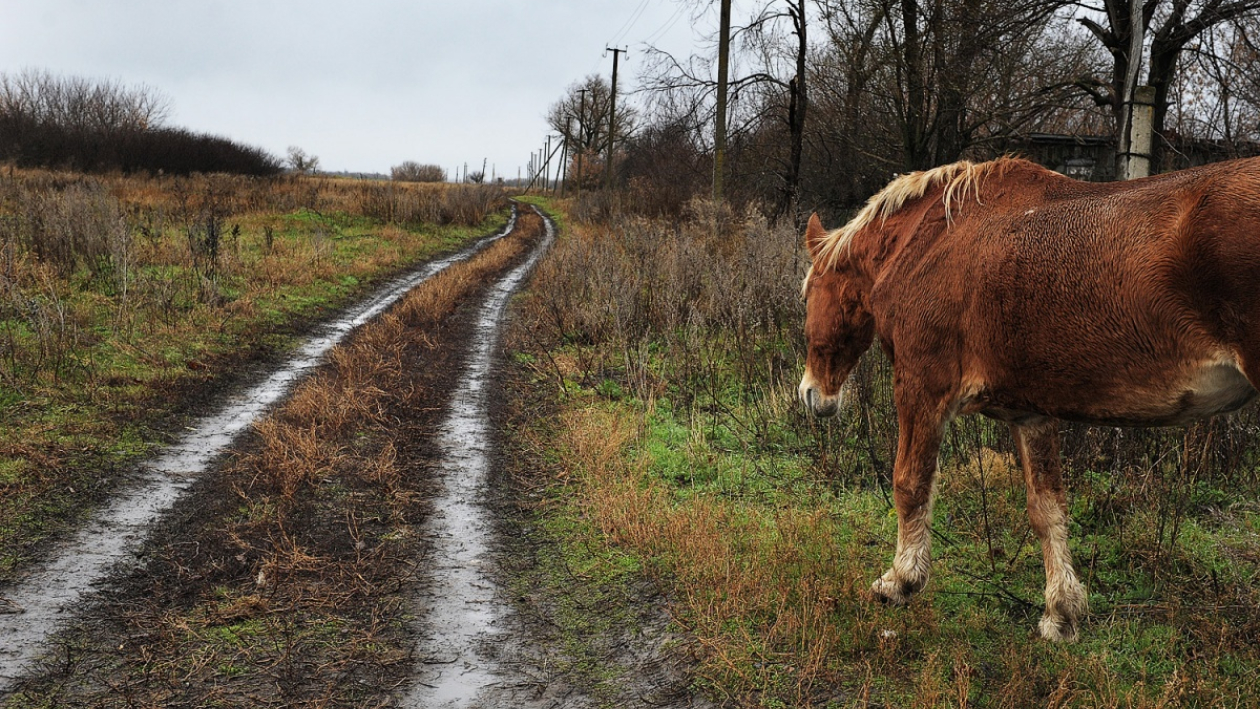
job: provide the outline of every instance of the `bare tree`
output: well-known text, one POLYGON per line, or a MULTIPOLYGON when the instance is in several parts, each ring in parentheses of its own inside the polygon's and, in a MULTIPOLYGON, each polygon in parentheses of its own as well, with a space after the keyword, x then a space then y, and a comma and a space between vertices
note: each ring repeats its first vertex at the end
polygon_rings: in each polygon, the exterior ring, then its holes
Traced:
MULTIPOLYGON (((1252 16, 1221 24, 1205 32, 1200 40, 1187 47, 1181 69, 1170 93, 1165 129, 1171 147, 1180 152, 1182 140, 1198 140, 1200 148, 1220 157, 1241 157, 1255 154, 1260 140, 1260 50, 1255 38, 1260 34, 1260 17, 1252 16)), ((1178 167, 1179 160, 1166 149, 1164 168, 1178 167)))
POLYGON ((955 160, 967 153, 1000 148, 1011 139, 1059 115, 1088 107, 1072 89, 1079 74, 1096 68, 1087 43, 1070 32, 1068 20, 1056 14, 1063 4, 1055 0, 960 0, 855 0, 827 4, 821 20, 829 41, 815 63, 827 116, 851 136, 869 136, 862 145, 847 149, 865 151, 870 159, 886 159, 888 170, 919 169, 955 160), (872 143, 871 138, 883 134, 883 140, 872 143))
POLYGON ((313 174, 317 172, 319 167, 319 159, 317 156, 308 154, 301 148, 297 146, 290 146, 287 151, 287 163, 292 171, 301 174, 313 174))
POLYGON ((446 172, 441 166, 430 164, 423 164, 413 161, 407 161, 391 168, 391 178, 396 181, 421 182, 444 182, 446 178, 446 172))
POLYGON ((62 77, 43 70, 28 69, 14 75, 0 74, 0 115, 23 118, 37 124, 56 125, 67 129, 113 132, 155 129, 163 124, 169 112, 169 99, 156 89, 143 85, 127 86, 113 79, 93 80, 81 77, 62 77))
MULTIPOLYGON (((749 135, 774 125, 787 131, 787 144, 780 152, 759 153, 761 166, 770 166, 776 182, 776 213, 786 214, 798 200, 809 101, 807 63, 809 55, 808 29, 812 16, 806 0, 760 0, 746 20, 732 28, 733 53, 728 87, 728 139, 746 149, 756 144, 771 150, 772 142, 748 139, 749 135)), ((648 46, 644 90, 655 110, 666 109, 672 125, 702 125, 716 122, 718 80, 715 75, 716 50, 682 59, 652 46, 648 46)), ((693 2, 696 20, 715 3, 711 0, 693 2)), ((715 36, 711 39, 715 47, 720 39, 715 36)))
POLYGON ((273 174, 281 169, 276 159, 261 149, 241 145, 217 136, 198 134, 164 125, 169 109, 169 99, 150 86, 127 86, 118 81, 56 76, 50 72, 30 69, 16 74, 0 74, 0 159, 22 166, 47 166, 98 172, 120 170, 126 172, 144 171, 183 174, 194 172, 237 172, 251 174, 273 174))
MULTIPOLYGON (((607 150, 608 141, 609 113, 612 101, 611 86, 604 77, 593 74, 570 86, 563 97, 549 108, 546 118, 551 128, 565 139, 571 151, 598 154, 607 150)), ((623 102, 617 108, 615 127, 617 132, 616 141, 619 145, 628 136, 633 133, 638 122, 638 115, 634 108, 623 102)))

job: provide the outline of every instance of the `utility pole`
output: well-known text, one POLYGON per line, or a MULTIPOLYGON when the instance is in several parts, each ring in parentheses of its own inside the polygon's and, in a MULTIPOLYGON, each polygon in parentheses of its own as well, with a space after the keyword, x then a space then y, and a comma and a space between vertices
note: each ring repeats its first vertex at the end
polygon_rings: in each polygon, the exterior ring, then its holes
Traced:
POLYGON ((550 161, 560 149, 560 145, 558 145, 552 150, 549 145, 551 136, 548 136, 548 147, 536 155, 531 157, 531 161, 536 157, 538 161, 538 167, 532 171, 531 179, 526 188, 526 192, 530 191, 541 176, 543 179, 542 191, 546 191, 547 187, 547 182, 550 178, 550 161), (550 153, 546 152, 550 148, 550 153))
POLYGON ((584 124, 585 108, 585 96, 589 89, 584 88, 580 90, 580 106, 578 118, 579 125, 578 129, 577 178, 577 193, 581 194, 582 183, 584 174, 582 168, 583 156, 585 149, 584 124))
POLYGON ((544 163, 544 176, 542 184, 542 191, 546 192, 548 188, 548 184, 551 178, 550 162, 551 148, 551 136, 547 135, 544 150, 544 155, 547 156, 544 163))
POLYGON ((728 68, 731 16, 731 0, 721 0, 720 16, 716 124, 713 185, 713 200, 718 203, 723 202, 723 180, 727 127, 726 123, 727 111, 728 68))
MULTIPOLYGON (((629 53, 626 49, 606 48, 606 51, 614 52, 614 60, 610 101, 609 130, 607 156, 605 168, 606 174, 606 188, 611 190, 613 181, 613 163, 615 128, 615 112, 617 88, 618 61, 620 53, 629 53)), ((729 0, 722 0, 728 4, 729 0)))
POLYGON ((1133 179, 1150 176, 1151 171, 1155 88, 1150 86, 1138 86, 1135 90, 1129 117, 1130 128, 1129 153, 1126 158, 1124 179, 1133 179))
POLYGON ((563 142, 563 148, 561 154, 561 160, 560 167, 562 171, 559 185, 560 189, 560 196, 564 196, 567 179, 568 151, 571 133, 572 116, 567 116, 566 121, 564 135, 562 136, 563 142))

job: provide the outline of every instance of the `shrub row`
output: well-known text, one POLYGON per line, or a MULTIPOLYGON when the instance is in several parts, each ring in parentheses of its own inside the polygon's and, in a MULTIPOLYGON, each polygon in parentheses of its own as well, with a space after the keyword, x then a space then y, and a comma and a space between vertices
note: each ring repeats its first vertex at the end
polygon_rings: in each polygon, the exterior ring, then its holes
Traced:
POLYGON ((48 167, 96 173, 119 171, 126 173, 146 172, 185 175, 193 173, 231 173, 260 176, 277 174, 282 170, 279 160, 261 148, 241 145, 225 138, 176 128, 76 128, 30 119, 20 115, 0 114, 0 161, 9 161, 20 167, 48 167))

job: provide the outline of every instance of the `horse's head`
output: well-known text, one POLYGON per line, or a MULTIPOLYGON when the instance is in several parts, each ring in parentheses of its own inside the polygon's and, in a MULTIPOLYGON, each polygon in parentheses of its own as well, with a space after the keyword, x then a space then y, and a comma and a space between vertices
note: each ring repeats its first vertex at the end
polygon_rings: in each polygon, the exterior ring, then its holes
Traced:
POLYGON ((818 417, 835 415, 842 402, 841 389, 853 368, 873 341, 874 323, 858 285, 859 280, 853 271, 846 254, 834 259, 822 248, 828 236, 816 214, 811 216, 804 240, 814 262, 803 288, 806 304, 805 334, 807 347, 805 372, 799 387, 800 398, 818 417))

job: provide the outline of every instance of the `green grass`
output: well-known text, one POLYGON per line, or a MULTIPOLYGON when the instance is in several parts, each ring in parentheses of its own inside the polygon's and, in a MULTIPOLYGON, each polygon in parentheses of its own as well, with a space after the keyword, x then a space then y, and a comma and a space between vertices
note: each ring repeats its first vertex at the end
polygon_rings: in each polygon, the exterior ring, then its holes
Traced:
MULTIPOLYGON (((688 541, 664 536, 625 542, 589 528, 572 528, 567 548, 593 548, 600 554, 630 555, 619 566, 654 568, 691 602, 678 609, 680 618, 722 654, 700 669, 703 682, 761 707, 832 701, 847 706, 851 697, 872 696, 892 706, 906 706, 935 696, 929 706, 1005 706, 1012 695, 1030 704, 1060 700, 1068 706, 1154 706, 1170 693, 1204 705, 1260 702, 1259 649, 1244 636, 1256 629, 1256 516, 1251 513, 1212 531, 1196 520, 1187 520, 1170 559, 1156 567, 1135 556, 1135 542, 1124 543, 1115 534, 1073 538, 1079 568, 1089 575, 1092 610, 1079 645, 1050 645, 1029 636, 1039 616, 1044 581, 1039 547, 1023 518, 1023 487, 1007 485, 990 492, 988 528, 973 480, 941 495, 936 524, 934 578, 928 590, 907 609, 885 608, 869 600, 861 591, 891 561, 896 522, 880 491, 834 486, 810 474, 808 461, 795 456, 731 449, 735 432, 720 422, 680 419, 671 409, 603 398, 600 405, 640 421, 639 434, 624 451, 624 474, 643 469, 642 483, 662 491, 648 514, 667 519, 705 510, 720 517, 712 531, 723 538, 735 585, 773 580, 731 604, 730 577, 718 584, 689 553, 688 541), (1244 627, 1229 629, 1229 617, 1215 616, 1210 606, 1231 598, 1243 600, 1244 627), (800 671, 821 645, 825 659, 806 675, 800 671), (819 617, 811 607, 822 597, 835 605, 819 617), (1209 607, 1179 607, 1188 593, 1209 607), (735 614, 710 617, 713 608, 724 608, 735 614), (1237 551, 1252 555, 1250 563, 1238 563, 1237 551), (1202 586, 1207 578, 1218 588, 1214 595, 1202 586)), ((1137 548, 1149 541, 1150 520, 1136 510, 1128 514, 1137 548)), ((579 495, 608 495, 593 480, 579 495)), ((942 476, 966 477, 969 471, 946 468, 942 476)), ((990 483, 1009 471, 989 471, 990 483)))

